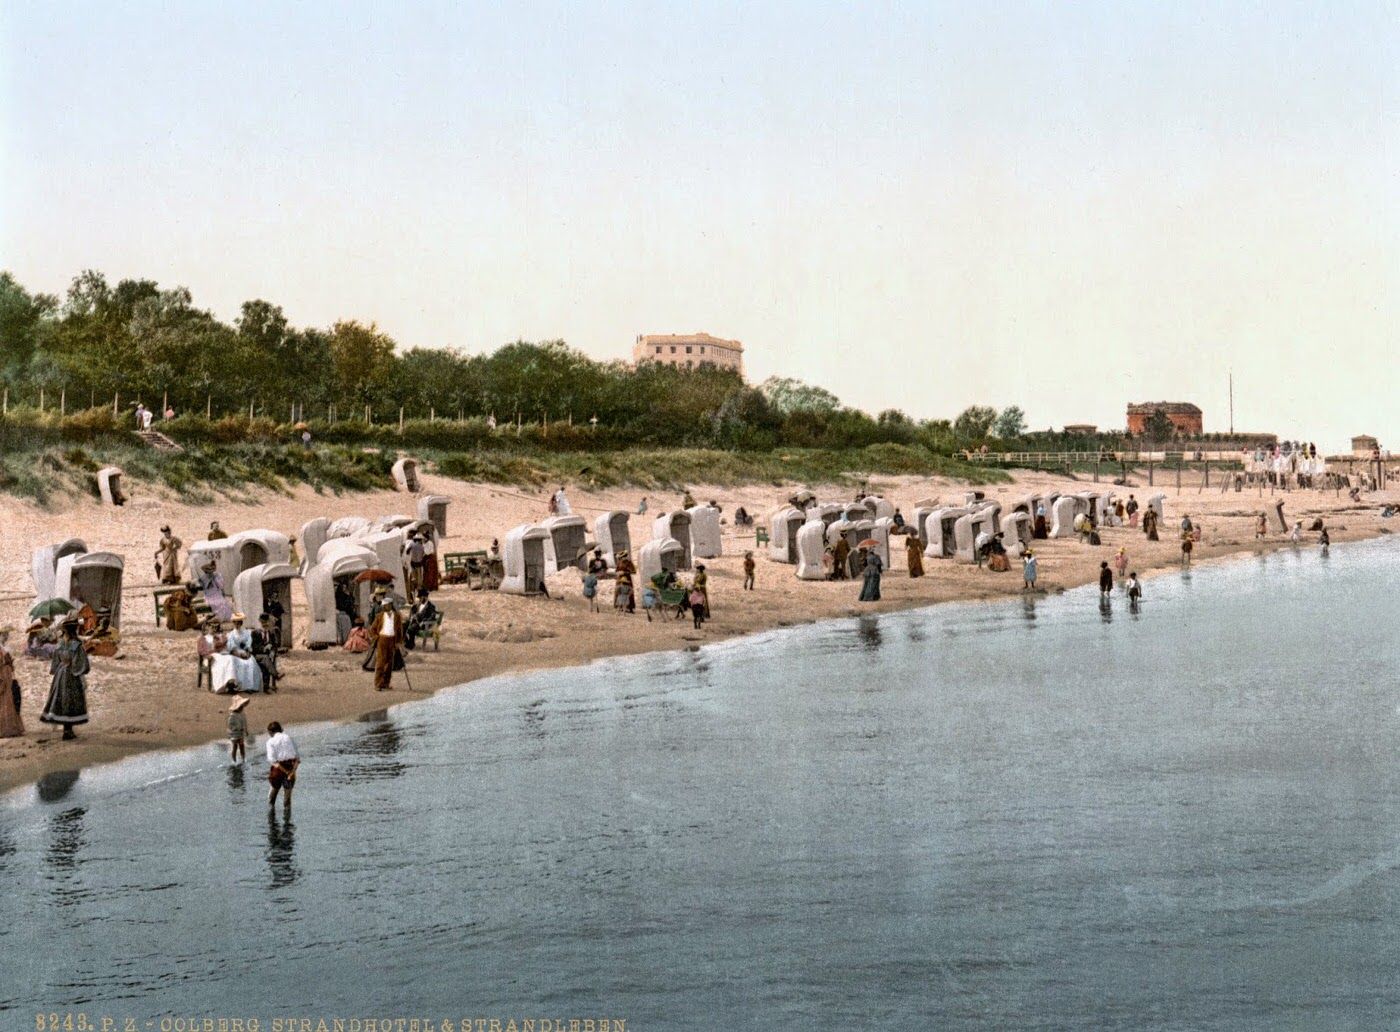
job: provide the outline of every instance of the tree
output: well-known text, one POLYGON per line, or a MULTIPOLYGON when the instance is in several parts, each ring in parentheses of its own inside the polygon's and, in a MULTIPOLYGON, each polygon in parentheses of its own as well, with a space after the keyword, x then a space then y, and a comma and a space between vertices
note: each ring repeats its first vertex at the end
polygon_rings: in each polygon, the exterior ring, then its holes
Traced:
POLYGON ((57 299, 49 295, 31 295, 7 272, 0 272, 0 368, 8 383, 23 378, 51 328, 51 320, 58 307, 57 299))
POLYGON ((1175 432, 1175 426, 1162 408, 1156 408, 1145 424, 1144 432, 1150 441, 1162 442, 1170 440, 1175 432))
POLYGON ((771 405, 784 416, 799 412, 834 413, 842 407, 839 398, 825 389, 804 383, 794 378, 773 376, 764 381, 758 388, 768 399, 771 405))
POLYGON ((365 326, 357 321, 338 321, 332 328, 329 339, 331 357, 341 389, 351 398, 361 404, 372 403, 377 393, 389 383, 394 363, 395 343, 391 337, 379 331, 375 323, 365 326))
POLYGON ((1026 432, 1027 426, 1024 411, 1018 406, 1013 405, 1003 410, 997 418, 994 425, 994 432, 996 437, 1003 439, 1019 438, 1026 432))
POLYGON ((954 437, 964 446, 979 442, 986 438, 997 419, 996 409, 986 406, 970 406, 957 416, 953 424, 954 437))

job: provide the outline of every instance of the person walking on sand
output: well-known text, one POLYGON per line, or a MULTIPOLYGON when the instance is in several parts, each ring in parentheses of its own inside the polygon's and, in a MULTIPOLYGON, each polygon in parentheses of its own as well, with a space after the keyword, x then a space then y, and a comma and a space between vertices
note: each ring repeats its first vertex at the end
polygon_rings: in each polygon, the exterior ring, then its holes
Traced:
POLYGON ((210 528, 207 539, 210 541, 227 539, 228 534, 221 529, 218 521, 211 521, 210 528))
POLYGON ((925 571, 923 561, 923 543, 916 534, 910 533, 905 537, 908 573, 911 579, 922 577, 925 571))
POLYGON ((266 756, 270 767, 268 776, 270 787, 268 801, 269 807, 274 806, 279 791, 284 791, 284 811, 290 813, 292 794, 299 766, 299 754, 295 741, 284 731, 280 722, 272 721, 266 726, 269 736, 266 746, 266 756))
POLYGON ((55 649, 50 664, 52 679, 51 689, 40 717, 40 722, 63 725, 63 740, 76 739, 73 726, 88 723, 85 679, 91 668, 85 647, 78 637, 78 620, 70 619, 62 625, 63 637, 55 649))
POLYGON ((1109 567, 1108 562, 1102 561, 1099 577, 1099 586, 1101 598, 1109 596, 1112 592, 1114 581, 1113 574, 1109 567))
POLYGON ((711 610, 708 592, 708 575, 706 566, 702 563, 696 563, 693 581, 694 589, 702 595, 703 615, 707 620, 711 615, 711 610))
POLYGON ((688 599, 693 621, 693 629, 701 629, 706 613, 707 604, 706 599, 706 593, 697 585, 693 585, 690 591, 688 599))
POLYGON ((637 515, 646 515, 648 504, 646 496, 642 496, 640 499, 637 510, 637 515))
POLYGON ((1194 535, 1189 531, 1183 531, 1181 537, 1182 566, 1189 567, 1191 562, 1191 558, 1194 542, 1194 535))
POLYGON ((1126 547, 1121 547, 1115 559, 1115 565, 1118 577, 1122 578, 1127 574, 1128 556, 1126 547))
POLYGON ((883 562, 877 551, 861 549, 865 559, 862 589, 858 600, 864 602, 881 601, 881 579, 883 562))
POLYGON ((1131 492, 1125 505, 1125 509, 1128 519, 1128 527, 1136 529, 1138 525, 1138 520, 1139 504, 1131 492))
POLYGON ((747 551, 744 553, 743 566, 743 571, 744 575, 743 584, 743 590, 754 591, 756 566, 752 551, 747 551))
POLYGON ((1291 540, 1293 544, 1300 544, 1303 530, 1303 524, 1301 520, 1296 520, 1291 533, 1291 540))
POLYGON ((168 524, 160 527, 161 536, 159 544, 154 556, 156 574, 161 584, 177 586, 180 582, 180 551, 183 546, 182 541, 173 535, 168 524))
POLYGON ((571 507, 565 493, 565 486, 561 484, 554 498, 555 502, 555 512, 561 516, 566 516, 571 514, 571 507))
POLYGON ((597 601, 598 587, 598 576, 592 572, 587 572, 581 578, 583 595, 586 600, 591 612, 599 612, 599 606, 597 601))
POLYGON ((374 684, 377 691, 390 690, 393 670, 403 668, 400 653, 401 643, 404 632, 404 619, 392 597, 388 597, 383 608, 374 619, 368 632, 373 644, 374 668, 374 684))
POLYGON ((247 696, 236 698, 229 708, 227 721, 228 735, 231 746, 231 763, 239 763, 246 759, 247 716, 242 712, 250 700, 247 696))
POLYGON ((1266 514, 1262 513, 1256 518, 1255 533, 1256 540, 1261 539, 1267 536, 1268 527, 1266 514))
POLYGON ((14 658, 8 647, 8 639, 14 628, 7 626, 0 629, 0 738, 22 736, 25 730, 21 715, 22 696, 19 684, 15 677, 15 669, 14 658))
POLYGON ((1035 590, 1036 585, 1038 560, 1034 550, 1028 549, 1022 555, 1023 571, 1023 590, 1035 590))

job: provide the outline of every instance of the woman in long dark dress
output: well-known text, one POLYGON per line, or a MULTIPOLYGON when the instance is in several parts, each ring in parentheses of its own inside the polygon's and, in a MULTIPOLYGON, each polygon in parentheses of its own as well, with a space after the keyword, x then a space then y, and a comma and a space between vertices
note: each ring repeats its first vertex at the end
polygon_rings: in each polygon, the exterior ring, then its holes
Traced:
POLYGON ((877 551, 861 549, 865 559, 863 586, 859 597, 859 601, 877 601, 881 599, 880 585, 883 562, 877 551))
POLYGON ((91 671, 88 656, 83 644, 78 638, 78 622, 71 619, 62 626, 64 635, 51 658, 52 687, 40 718, 40 722, 63 725, 63 739, 74 739, 73 725, 89 722, 85 691, 85 676, 91 671))

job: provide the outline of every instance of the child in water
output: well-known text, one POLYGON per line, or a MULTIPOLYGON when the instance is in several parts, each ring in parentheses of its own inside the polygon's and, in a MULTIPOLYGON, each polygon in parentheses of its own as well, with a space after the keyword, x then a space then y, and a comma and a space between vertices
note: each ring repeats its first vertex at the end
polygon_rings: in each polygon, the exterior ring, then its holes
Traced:
POLYGON ((250 701, 248 697, 241 697, 232 702, 227 719, 228 735, 231 745, 231 761, 237 763, 246 759, 246 751, 247 725, 246 716, 242 711, 250 701))

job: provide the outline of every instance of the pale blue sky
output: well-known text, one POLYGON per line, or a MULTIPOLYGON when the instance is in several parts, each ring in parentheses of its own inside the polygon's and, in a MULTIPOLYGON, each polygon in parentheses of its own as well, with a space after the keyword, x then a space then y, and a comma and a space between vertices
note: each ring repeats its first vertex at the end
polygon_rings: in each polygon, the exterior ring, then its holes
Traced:
POLYGON ((1126 400, 1193 399, 1205 409, 1207 430, 1226 429, 1226 369, 1235 368, 1237 427, 1313 438, 1333 449, 1365 431, 1400 451, 1400 414, 1391 402, 1400 333, 1400 6, 1393 3, 677 4, 0 3, 0 263, 32 288, 58 292, 83 267, 184 285, 225 319, 251 296, 279 302, 298 325, 373 318, 405 347, 452 345, 479 352, 511 340, 562 337, 596 357, 626 357, 636 333, 704 331, 744 340, 752 379, 779 372, 819 383, 860 407, 950 417, 970 403, 1021 404, 1035 428, 1081 421, 1121 427, 1126 400))

